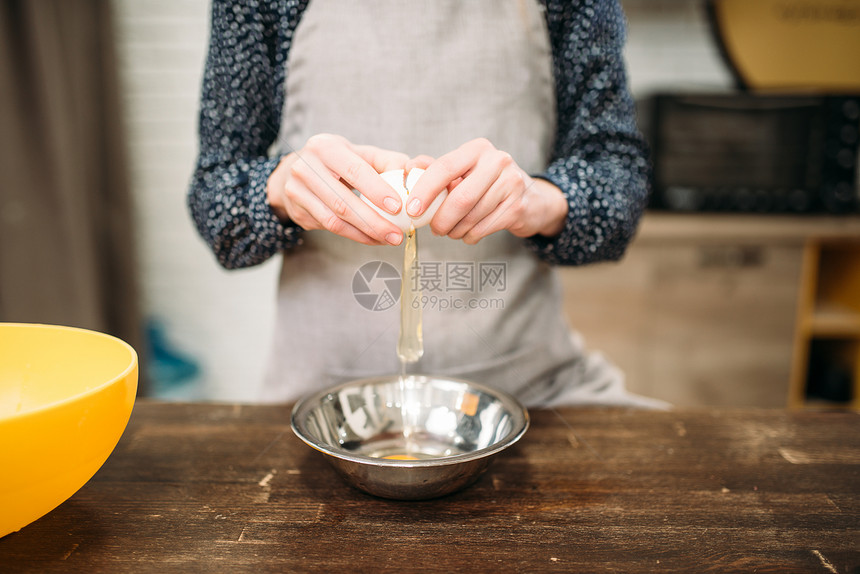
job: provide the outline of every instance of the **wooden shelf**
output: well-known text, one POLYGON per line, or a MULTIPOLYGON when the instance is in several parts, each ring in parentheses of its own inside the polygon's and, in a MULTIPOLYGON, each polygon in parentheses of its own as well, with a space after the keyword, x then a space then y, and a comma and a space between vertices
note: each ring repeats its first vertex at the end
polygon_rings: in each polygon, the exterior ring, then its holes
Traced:
POLYGON ((834 337, 860 337, 860 312, 840 306, 822 304, 816 308, 812 317, 810 329, 812 336, 825 338, 834 337))
POLYGON ((813 411, 835 411, 856 410, 860 410, 860 400, 855 399, 848 403, 828 401, 814 398, 807 398, 801 408, 804 410, 813 411))
POLYGON ((804 243, 808 240, 841 241, 856 241, 860 236, 860 214, 840 215, 777 215, 700 213, 692 214, 661 212, 649 210, 642 219, 637 236, 639 242, 678 240, 682 241, 699 240, 725 242, 750 241, 758 244, 777 243, 804 243))
POLYGON ((801 293, 799 299, 791 384, 789 395, 789 406, 796 408, 828 408, 857 409, 860 405, 860 240, 818 239, 808 241, 805 248, 801 293))

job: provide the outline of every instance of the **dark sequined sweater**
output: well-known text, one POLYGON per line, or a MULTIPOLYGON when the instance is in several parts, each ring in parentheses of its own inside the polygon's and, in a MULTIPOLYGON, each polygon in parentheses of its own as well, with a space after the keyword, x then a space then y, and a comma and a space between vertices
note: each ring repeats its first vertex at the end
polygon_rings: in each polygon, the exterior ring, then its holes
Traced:
MULTIPOLYGON (((268 155, 271 144, 277 139, 285 95, 286 63, 294 32, 309 0, 262 0, 238 3, 230 0, 214 0, 212 4, 211 38, 204 72, 199 121, 199 154, 188 194, 188 205, 196 226, 222 266, 233 269, 257 265, 283 250, 301 246, 302 228, 279 221, 267 203, 266 182, 281 158, 268 155)), ((545 172, 533 176, 545 178, 560 188, 568 200, 569 210, 563 231, 555 237, 534 236, 523 240, 540 258, 552 264, 577 265, 620 258, 634 234, 647 198, 649 167, 645 145, 636 127, 633 103, 627 84, 622 52, 625 36, 625 19, 617 0, 544 0, 551 47, 557 110, 557 128, 552 157, 545 172)))

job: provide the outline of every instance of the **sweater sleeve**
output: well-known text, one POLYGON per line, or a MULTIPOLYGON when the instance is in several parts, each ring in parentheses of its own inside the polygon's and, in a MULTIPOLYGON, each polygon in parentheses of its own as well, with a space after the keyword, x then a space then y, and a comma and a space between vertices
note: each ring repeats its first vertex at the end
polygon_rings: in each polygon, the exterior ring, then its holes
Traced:
POLYGON ((552 46, 558 116, 558 129, 551 163, 545 172, 537 175, 555 184, 567 197, 569 210, 564 230, 554 237, 533 236, 525 241, 544 260, 552 264, 577 265, 620 259, 634 234, 649 192, 649 168, 646 146, 636 127, 634 106, 627 84, 622 52, 625 39, 625 20, 617 0, 548 0, 546 14, 552 46))
POLYGON ((281 158, 269 156, 269 148, 277 137, 284 98, 285 64, 293 31, 308 0, 291 0, 247 4, 221 0, 212 2, 210 41, 203 78, 199 120, 199 153, 187 198, 190 211, 198 231, 213 251, 219 263, 229 269, 252 266, 261 263, 282 250, 296 245, 301 242, 299 226, 282 224, 267 203, 266 182, 281 158))

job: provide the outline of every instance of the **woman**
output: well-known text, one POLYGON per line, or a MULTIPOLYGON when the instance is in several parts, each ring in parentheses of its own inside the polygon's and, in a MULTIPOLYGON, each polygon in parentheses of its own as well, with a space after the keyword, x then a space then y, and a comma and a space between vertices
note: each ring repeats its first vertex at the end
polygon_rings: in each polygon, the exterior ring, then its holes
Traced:
POLYGON ((658 406, 656 402, 626 394, 620 372, 598 355, 589 353, 563 320, 560 285, 552 264, 576 265, 619 258, 633 235, 647 195, 647 165, 642 141, 637 131, 622 62, 624 18, 616 1, 455 0, 285 1, 246 8, 215 0, 200 114, 200 154, 189 197, 192 216, 222 265, 230 269, 253 265, 283 251, 275 336, 263 399, 285 401, 343 380, 397 372, 398 305, 370 304, 358 295, 392 295, 384 270, 401 269, 403 233, 350 193, 352 187, 389 213, 419 214, 445 188, 450 192, 419 241, 425 352, 414 371, 472 379, 509 391, 530 405, 595 403, 658 406), (405 205, 377 173, 426 166, 405 205))

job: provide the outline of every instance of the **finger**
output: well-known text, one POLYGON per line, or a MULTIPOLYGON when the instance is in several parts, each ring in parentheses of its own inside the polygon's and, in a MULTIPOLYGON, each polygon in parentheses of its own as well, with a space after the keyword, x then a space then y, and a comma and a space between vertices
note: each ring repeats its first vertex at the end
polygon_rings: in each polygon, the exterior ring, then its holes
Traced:
POLYGON ((535 234, 528 222, 527 216, 531 202, 533 202, 533 196, 527 193, 509 196, 494 209, 489 215, 479 222, 463 237, 463 241, 468 244, 475 244, 482 238, 501 230, 507 230, 517 237, 525 237, 535 234))
MULTIPOLYGON (((320 200, 331 213, 380 243, 389 243, 397 246, 402 240, 402 233, 397 226, 382 217, 360 199, 313 156, 309 156, 294 164, 291 169, 293 176, 307 187, 309 194, 320 200)), ((318 221, 327 229, 331 226, 340 227, 335 221, 327 225, 325 219, 318 221)), ((306 201, 305 208, 311 203, 306 201)), ((316 217, 316 213, 310 212, 316 217)))
POLYGON ((324 221, 331 212, 318 197, 317 197, 298 178, 292 178, 288 186, 284 189, 283 194, 286 199, 287 211, 290 219, 305 230, 325 229, 324 221))
POLYGON ((409 156, 403 153, 387 150, 369 145, 354 145, 353 143, 352 147, 354 151, 372 166, 374 170, 378 173, 396 169, 406 169, 405 167, 409 161, 409 156))
POLYGON ((303 206, 312 194, 307 188, 301 180, 292 176, 292 166, 290 169, 290 176, 287 182, 279 193, 283 200, 283 205, 289 219, 301 227, 306 230, 319 229, 319 224, 308 212, 303 206))
POLYGON ((349 145, 349 151, 353 154, 343 153, 348 150, 334 150, 337 155, 332 157, 344 167, 337 168, 345 171, 336 171, 350 186, 357 190, 377 206, 392 214, 397 214, 402 208, 402 204, 399 194, 390 187, 378 174, 395 169, 402 169, 409 158, 406 154, 391 151, 368 145, 349 145))
POLYGON ((456 149, 442 156, 430 165, 417 184, 410 196, 407 212, 410 216, 415 217, 421 214, 432 202, 442 189, 450 188, 452 183, 459 178, 467 176, 482 156, 488 153, 500 154, 509 157, 509 155, 496 149, 490 141, 484 138, 478 138, 465 143, 456 149))
POLYGON ((498 231, 507 229, 511 221, 511 217, 512 205, 516 200, 510 200, 501 203, 483 219, 477 223, 462 236, 462 240, 469 245, 473 245, 477 243, 482 239, 498 231))
MULTIPOLYGON (((448 235, 479 203, 490 191, 499 179, 504 170, 510 166, 510 156, 502 152, 495 152, 491 154, 484 154, 471 172, 464 177, 442 204, 431 222, 431 230, 440 235, 448 235)), ((504 193, 497 192, 510 192, 510 180, 504 179, 497 188, 492 196, 488 198, 488 203, 481 208, 480 216, 486 215, 495 208, 498 203, 504 199, 504 193)), ((474 218, 469 225, 469 228, 478 220, 474 218)))
POLYGON ((298 225, 303 229, 308 230, 320 229, 321 227, 319 223, 309 214, 305 208, 297 204, 293 204, 288 211, 289 217, 292 222, 298 225))
MULTIPOLYGON (((305 147, 312 155, 317 157, 332 173, 365 196, 378 207, 393 214, 399 213, 401 206, 400 196, 396 191, 386 184, 377 171, 368 161, 363 158, 345 138, 323 134, 309 139, 305 147)), ((403 159, 404 163, 407 158, 404 154, 403 159)), ((374 161, 382 161, 378 158, 374 161)))
POLYGON ((442 191, 448 188, 451 183, 471 170, 477 161, 479 155, 478 150, 465 144, 455 150, 440 157, 428 165, 425 172, 417 182, 411 191, 407 208, 407 213, 412 217, 419 217, 442 191))
POLYGON ((382 244, 378 240, 368 235, 346 221, 340 218, 314 194, 309 192, 302 196, 300 202, 294 203, 295 217, 305 220, 307 224, 302 226, 306 229, 323 229, 335 234, 360 243, 373 246, 382 244))
POLYGON ((522 184, 522 177, 517 170, 508 170, 502 172, 489 189, 479 200, 475 206, 446 234, 453 239, 461 239, 482 221, 490 216, 503 200, 510 195, 521 192, 516 187, 522 184))
POLYGON ((435 159, 431 156, 422 154, 408 160, 405 165, 404 169, 407 174, 414 168, 426 169, 435 159))

